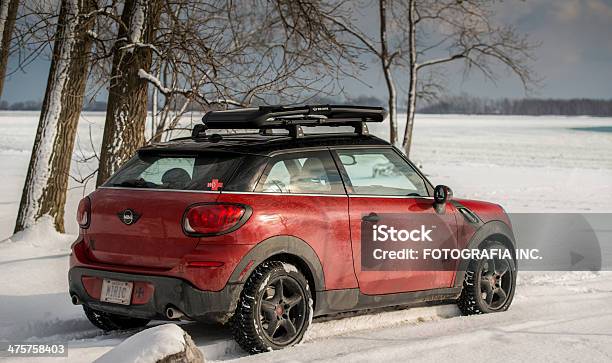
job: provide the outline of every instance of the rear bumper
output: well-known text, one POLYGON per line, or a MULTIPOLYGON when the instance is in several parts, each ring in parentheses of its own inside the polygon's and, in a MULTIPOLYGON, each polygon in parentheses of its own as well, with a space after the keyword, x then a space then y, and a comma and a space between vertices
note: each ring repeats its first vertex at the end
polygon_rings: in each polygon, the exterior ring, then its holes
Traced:
POLYGON ((78 267, 72 267, 69 272, 69 287, 70 295, 76 295, 86 305, 94 309, 126 316, 151 319, 167 320, 165 313, 166 309, 171 306, 180 310, 189 318, 193 320, 224 323, 229 319, 235 310, 236 306, 243 284, 227 284, 221 291, 204 291, 196 288, 187 282, 178 278, 122 273, 78 267), (83 277, 105 278, 143 283, 153 286, 154 290, 149 300, 141 304, 123 305, 101 302, 98 297, 90 295, 83 283, 83 277))

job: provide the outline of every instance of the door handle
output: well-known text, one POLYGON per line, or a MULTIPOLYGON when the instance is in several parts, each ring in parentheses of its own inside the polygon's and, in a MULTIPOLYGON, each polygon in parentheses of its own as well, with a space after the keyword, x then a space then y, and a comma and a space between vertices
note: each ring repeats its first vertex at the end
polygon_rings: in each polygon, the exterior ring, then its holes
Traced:
POLYGON ((376 213, 372 212, 371 213, 367 215, 362 217, 362 221, 374 223, 376 223, 380 221, 380 218, 376 213))

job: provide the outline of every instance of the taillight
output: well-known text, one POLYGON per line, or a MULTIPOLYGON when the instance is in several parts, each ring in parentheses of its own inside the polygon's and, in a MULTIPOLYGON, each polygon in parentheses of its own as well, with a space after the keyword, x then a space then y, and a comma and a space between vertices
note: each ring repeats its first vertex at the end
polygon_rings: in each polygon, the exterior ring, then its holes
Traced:
POLYGON ((187 210, 183 219, 183 224, 184 230, 187 234, 206 235, 216 235, 230 232, 240 227, 248 218, 250 213, 246 206, 234 204, 201 204, 190 206, 187 210))
POLYGON ((90 223, 91 213, 91 202, 89 197, 84 197, 80 202, 78 206, 76 220, 77 218, 77 222, 81 228, 88 228, 90 223))

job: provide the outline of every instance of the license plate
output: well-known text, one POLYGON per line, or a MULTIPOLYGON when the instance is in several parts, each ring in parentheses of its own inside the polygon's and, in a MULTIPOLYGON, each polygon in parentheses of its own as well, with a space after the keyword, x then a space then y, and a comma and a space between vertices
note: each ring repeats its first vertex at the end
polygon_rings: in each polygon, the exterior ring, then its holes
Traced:
POLYGON ((131 300, 131 296, 133 287, 133 282, 116 281, 118 280, 103 279, 100 301, 107 302, 125 305, 129 305, 131 300))

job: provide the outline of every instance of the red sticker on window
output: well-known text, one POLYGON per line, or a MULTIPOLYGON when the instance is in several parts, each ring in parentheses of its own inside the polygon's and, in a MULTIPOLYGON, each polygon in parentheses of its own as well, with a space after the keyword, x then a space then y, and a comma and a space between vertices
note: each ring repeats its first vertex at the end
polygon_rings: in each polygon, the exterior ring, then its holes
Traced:
POLYGON ((223 187, 223 183, 221 181, 220 183, 218 179, 212 179, 212 181, 207 184, 207 187, 211 188, 211 190, 216 191, 223 187))

